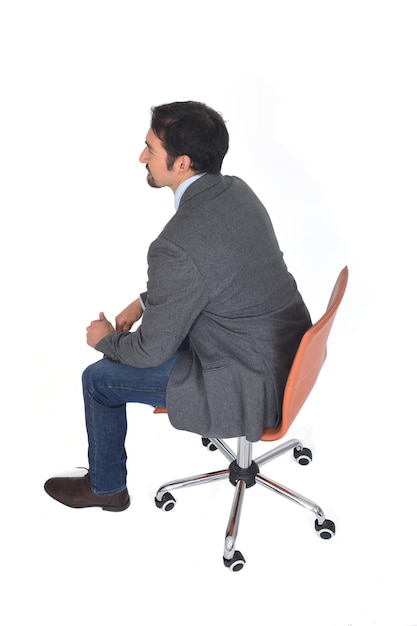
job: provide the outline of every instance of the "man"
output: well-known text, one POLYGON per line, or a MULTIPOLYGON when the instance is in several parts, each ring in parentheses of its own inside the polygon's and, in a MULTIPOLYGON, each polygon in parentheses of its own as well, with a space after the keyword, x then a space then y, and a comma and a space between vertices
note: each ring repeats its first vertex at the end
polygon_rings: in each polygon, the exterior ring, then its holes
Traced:
POLYGON ((103 313, 87 328, 87 343, 105 356, 84 371, 83 380, 88 447, 89 471, 84 477, 53 477, 44 484, 47 494, 64 504, 73 507, 99 506, 106 510, 120 511, 126 509, 130 502, 126 484, 126 402, 135 402, 167 407, 172 426, 208 437, 223 438, 245 436, 251 441, 259 441, 264 427, 275 426, 280 418, 283 391, 290 366, 302 336, 311 324, 310 317, 291 274, 287 270, 268 213, 250 188, 240 178, 221 175, 222 162, 230 144, 224 119, 216 112, 200 102, 177 102, 153 108, 151 122, 140 161, 146 165, 148 183, 153 187, 171 187, 177 211, 148 250, 148 290, 117 315, 115 328, 103 313), (133 333, 130 328, 140 320, 140 325, 133 333))

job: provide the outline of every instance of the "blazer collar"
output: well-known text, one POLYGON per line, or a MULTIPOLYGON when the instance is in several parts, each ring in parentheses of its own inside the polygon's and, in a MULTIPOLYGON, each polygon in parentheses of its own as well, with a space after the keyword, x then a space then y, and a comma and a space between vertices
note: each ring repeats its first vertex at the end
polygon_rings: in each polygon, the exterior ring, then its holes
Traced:
POLYGON ((179 207, 181 207, 183 203, 187 202, 193 198, 193 197, 219 183, 223 178, 223 174, 204 174, 190 185, 185 191, 182 196, 180 200, 179 207))

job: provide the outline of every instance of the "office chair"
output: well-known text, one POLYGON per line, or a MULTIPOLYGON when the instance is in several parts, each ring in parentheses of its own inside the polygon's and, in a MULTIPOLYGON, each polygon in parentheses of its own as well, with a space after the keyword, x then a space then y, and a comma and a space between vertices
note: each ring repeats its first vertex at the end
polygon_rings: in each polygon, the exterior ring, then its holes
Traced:
MULTIPOLYGON (((155 497, 155 505, 165 511, 171 510, 177 502, 170 492, 175 489, 208 483, 228 478, 235 489, 234 496, 226 532, 223 559, 224 565, 234 572, 242 569, 246 562, 242 553, 235 549, 245 490, 257 484, 298 504, 315 514, 315 529, 320 538, 329 539, 335 535, 336 529, 334 522, 326 517, 320 506, 311 500, 261 474, 259 470, 260 466, 292 450, 295 460, 301 465, 308 465, 312 460, 312 453, 310 449, 303 446, 300 440, 292 439, 253 459, 252 454, 253 444, 244 437, 237 437, 236 454, 224 440, 213 438, 202 438, 202 442, 210 450, 219 450, 230 463, 228 468, 217 471, 172 481, 164 484, 158 490, 155 497)), ((327 355, 327 340, 337 312, 344 295, 348 279, 348 268, 344 267, 340 273, 335 284, 325 313, 303 336, 293 362, 285 387, 282 410, 282 418, 277 428, 265 428, 261 440, 269 442, 278 440, 284 437, 304 404, 315 384, 327 355)), ((167 409, 156 407, 154 413, 167 413, 167 409)))

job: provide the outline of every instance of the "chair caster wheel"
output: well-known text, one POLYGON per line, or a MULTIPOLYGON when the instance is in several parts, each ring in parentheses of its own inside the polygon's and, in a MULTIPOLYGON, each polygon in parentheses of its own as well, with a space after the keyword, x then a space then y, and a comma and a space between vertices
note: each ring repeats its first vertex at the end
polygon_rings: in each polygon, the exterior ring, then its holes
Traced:
POLYGON ((215 451, 217 450, 217 446, 210 441, 210 439, 203 437, 202 438, 202 444, 210 451, 215 451))
POLYGON ((301 465, 308 465, 312 460, 312 451, 308 448, 302 447, 304 448, 294 448, 293 454, 295 459, 301 465))
POLYGON ((232 558, 230 559, 223 558, 224 565, 234 572, 240 571, 244 566, 246 562, 245 559, 240 551, 235 551, 235 552, 232 558))
POLYGON ((168 492, 164 493, 161 500, 158 500, 155 496, 155 503, 157 507, 165 511, 169 511, 173 509, 176 503, 176 501, 174 497, 168 492))
POLYGON ((336 532, 336 528, 334 522, 325 518, 324 523, 320 524, 317 519, 315 522, 315 529, 321 538, 326 540, 330 539, 334 536, 336 532))

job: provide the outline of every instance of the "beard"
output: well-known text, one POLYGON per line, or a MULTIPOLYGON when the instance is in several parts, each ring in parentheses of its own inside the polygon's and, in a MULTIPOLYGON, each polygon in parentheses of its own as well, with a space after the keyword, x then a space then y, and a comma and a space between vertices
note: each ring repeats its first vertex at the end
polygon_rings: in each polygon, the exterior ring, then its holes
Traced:
POLYGON ((147 167, 147 181, 149 186, 153 188, 159 188, 162 186, 158 184, 157 184, 149 169, 147 167))
POLYGON ((149 186, 153 188, 157 188, 155 181, 150 173, 148 173, 147 178, 147 182, 149 186))

